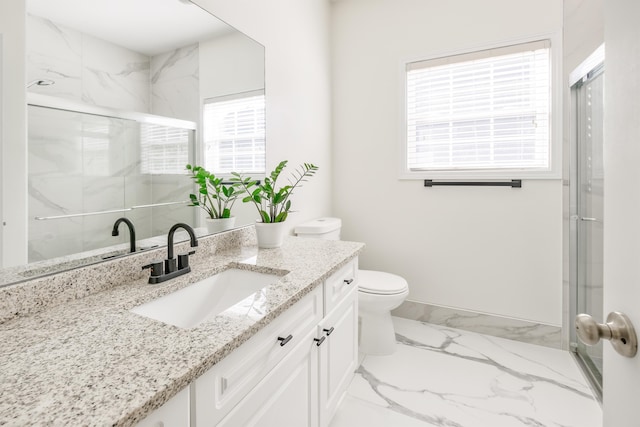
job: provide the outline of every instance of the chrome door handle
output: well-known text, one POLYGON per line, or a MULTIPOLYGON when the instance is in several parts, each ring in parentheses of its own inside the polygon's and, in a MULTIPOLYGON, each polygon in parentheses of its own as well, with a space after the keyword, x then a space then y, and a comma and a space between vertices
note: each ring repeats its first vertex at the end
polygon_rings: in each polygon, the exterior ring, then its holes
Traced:
POLYGON ((587 217, 581 217, 580 219, 583 221, 587 221, 594 222, 598 221, 597 218, 587 217))
POLYGON ((602 339, 610 340, 613 347, 620 354, 626 357, 633 357, 636 355, 638 346, 637 337, 635 330, 630 320, 625 314, 618 312, 612 312, 607 317, 607 323, 603 324, 597 323, 589 314, 578 314, 575 319, 575 325, 578 337, 584 343, 588 345, 595 345, 602 339))

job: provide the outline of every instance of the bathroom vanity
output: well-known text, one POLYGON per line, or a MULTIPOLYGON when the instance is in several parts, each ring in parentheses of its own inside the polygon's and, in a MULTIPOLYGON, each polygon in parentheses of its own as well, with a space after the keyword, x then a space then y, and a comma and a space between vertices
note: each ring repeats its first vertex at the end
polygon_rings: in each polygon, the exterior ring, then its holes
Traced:
MULTIPOLYGON (((363 247, 361 243, 305 239, 290 237, 280 249, 260 250, 251 242, 237 236, 248 231, 236 230, 202 239, 191 263, 192 272, 158 285, 147 284, 148 276, 137 271, 154 254, 143 254, 112 261, 113 275, 133 278, 82 297, 16 315, 0 324, 2 380, 2 399, 0 403, 0 425, 54 425, 227 426, 268 425, 327 426, 357 366, 357 256, 363 247), (271 274, 277 279, 238 303, 190 328, 179 327, 132 312, 135 308, 177 291, 231 267, 271 274)), ((55 298, 56 286, 83 288, 82 282, 100 280, 101 266, 61 278, 50 277, 49 289, 39 289, 32 304, 47 305, 46 298, 55 298)), ((0 289, 0 318, 11 316, 10 301, 21 311, 16 295, 24 296, 18 285, 0 289)))

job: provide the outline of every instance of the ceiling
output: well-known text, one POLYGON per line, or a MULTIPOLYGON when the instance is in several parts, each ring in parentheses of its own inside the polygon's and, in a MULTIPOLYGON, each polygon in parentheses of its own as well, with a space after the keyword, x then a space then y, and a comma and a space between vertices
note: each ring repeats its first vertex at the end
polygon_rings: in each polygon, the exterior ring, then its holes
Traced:
POLYGON ((235 30, 188 0, 27 0, 27 13, 48 19, 58 24, 150 56, 165 52, 235 30))

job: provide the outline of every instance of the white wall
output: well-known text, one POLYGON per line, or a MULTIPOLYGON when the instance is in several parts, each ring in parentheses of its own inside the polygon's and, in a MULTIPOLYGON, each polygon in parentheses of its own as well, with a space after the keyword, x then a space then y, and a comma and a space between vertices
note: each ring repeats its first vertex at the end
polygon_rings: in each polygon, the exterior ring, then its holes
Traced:
POLYGON ((23 0, 0 1, 0 31, 3 37, 3 67, 2 78, 3 94, 2 140, 4 148, 2 159, 2 175, 3 221, 7 223, 3 228, 3 247, 4 263, 0 263, 5 267, 23 264, 27 258, 27 218, 25 214, 27 203, 27 182, 25 172, 27 163, 26 138, 26 104, 25 87, 26 83, 25 58, 25 5, 23 0))
POLYGON ((240 33, 234 32, 205 42, 201 42, 199 48, 200 52, 199 71, 199 76, 206 76, 200 86, 200 93, 201 103, 205 99, 264 89, 265 85, 264 47, 240 33))
MULTIPOLYGON (((291 227, 300 222, 331 213, 331 176, 332 172, 330 135, 331 121, 330 106, 329 3, 324 0, 239 0, 231 2, 223 0, 193 0, 195 2, 265 46, 266 118, 267 140, 267 170, 272 169, 280 160, 289 159, 290 169, 303 162, 312 162, 320 167, 320 172, 293 196, 293 210, 299 211, 290 215, 288 221, 291 227)), ((201 75, 201 85, 207 78, 201 75)))
POLYGON ((563 0, 564 6, 564 41, 563 39, 564 67, 568 79, 568 74, 590 55, 600 44, 604 43, 604 0, 563 0))
POLYGON ((450 187, 423 188, 421 181, 398 181, 401 125, 401 61, 431 54, 466 49, 506 40, 562 31, 562 2, 555 0, 462 0, 445 2, 438 0, 343 0, 335 3, 332 12, 332 43, 334 147, 333 202, 335 215, 343 217, 343 238, 367 242, 367 247, 361 258, 361 267, 386 270, 404 276, 410 284, 410 300, 560 325, 562 312, 562 180, 526 180, 522 189, 450 187))

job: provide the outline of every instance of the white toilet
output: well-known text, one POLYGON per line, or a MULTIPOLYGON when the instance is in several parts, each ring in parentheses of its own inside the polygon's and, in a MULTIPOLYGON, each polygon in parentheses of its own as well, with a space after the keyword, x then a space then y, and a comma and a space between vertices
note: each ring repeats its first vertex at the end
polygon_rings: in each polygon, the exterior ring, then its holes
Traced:
MULTIPOLYGON (((404 301, 409 292, 406 280, 399 276, 384 272, 365 270, 358 270, 358 297, 360 324, 360 339, 359 348, 361 352, 373 355, 389 355, 395 351, 395 334, 390 312, 404 301)), ((299 225, 295 228, 295 232, 299 237, 318 238, 336 240, 340 240, 341 219, 325 217, 314 220, 299 225)))

